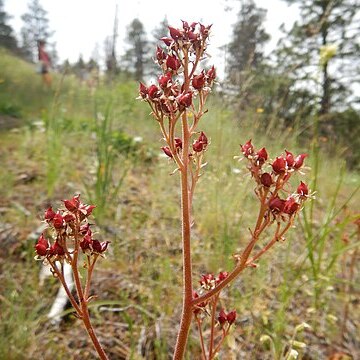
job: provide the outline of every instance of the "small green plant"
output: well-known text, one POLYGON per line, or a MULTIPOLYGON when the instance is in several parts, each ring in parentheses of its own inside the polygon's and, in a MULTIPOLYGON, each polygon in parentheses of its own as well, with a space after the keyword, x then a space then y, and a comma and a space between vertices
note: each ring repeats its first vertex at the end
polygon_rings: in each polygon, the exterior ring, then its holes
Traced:
POLYGON ((107 204, 115 198, 120 188, 128 169, 127 165, 120 170, 121 174, 115 180, 114 173, 114 167, 115 163, 118 159, 118 149, 122 144, 120 140, 114 141, 114 133, 112 127, 112 122, 111 107, 109 104, 104 115, 99 112, 96 115, 93 126, 94 131, 95 143, 96 162, 94 168, 94 181, 91 179, 84 182, 87 193, 92 202, 97 204, 97 218, 101 220, 104 215, 104 211, 107 204))
MULTIPOLYGON (((317 210, 313 201, 310 205, 302 214, 300 223, 302 227, 306 243, 307 255, 310 265, 313 288, 313 305, 315 309, 321 308, 322 304, 325 299, 323 295, 324 288, 328 286, 329 279, 335 276, 334 272, 339 259, 343 253, 349 250, 350 247, 343 243, 342 238, 343 227, 352 219, 348 217, 340 221, 335 221, 358 191, 360 186, 356 187, 354 191, 345 199, 339 204, 339 197, 340 191, 344 184, 344 180, 346 169, 344 165, 340 170, 339 176, 336 183, 336 189, 328 200, 327 207, 323 218, 319 225, 315 225, 318 221, 317 216, 317 210)), ((312 188, 316 189, 319 178, 318 179, 319 155, 318 150, 315 151, 313 181, 312 188)))
POLYGON ((20 117, 21 115, 21 109, 19 106, 9 103, 0 103, 0 114, 8 115, 11 116, 16 117, 20 117))
POLYGON ((62 134, 61 127, 59 123, 59 119, 52 115, 49 115, 46 122, 46 134, 47 150, 46 157, 47 155, 46 175, 47 193, 50 198, 53 195, 58 179, 62 172, 61 169, 61 164, 62 158, 61 154, 62 150, 62 134))

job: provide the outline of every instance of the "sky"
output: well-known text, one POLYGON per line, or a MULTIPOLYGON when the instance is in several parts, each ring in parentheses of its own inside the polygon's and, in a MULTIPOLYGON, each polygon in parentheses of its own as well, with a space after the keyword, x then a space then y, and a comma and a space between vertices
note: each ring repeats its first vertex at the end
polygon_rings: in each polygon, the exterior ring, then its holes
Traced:
MULTIPOLYGON (((55 31, 54 35, 51 40, 56 42, 56 48, 61 62, 67 59, 72 63, 78 60, 80 53, 86 61, 93 55, 96 44, 101 55, 103 55, 105 37, 112 35, 116 5, 118 5, 118 33, 117 52, 120 56, 124 52, 126 28, 134 18, 138 18, 143 23, 148 34, 166 17, 170 25, 177 27, 181 26, 181 20, 194 21, 201 21, 204 25, 213 24, 209 50, 214 60, 213 61, 220 71, 224 66, 224 52, 219 50, 219 47, 229 42, 232 30, 232 26, 236 20, 238 8, 234 7, 231 11, 225 11, 225 7, 233 3, 237 6, 241 1, 217 0, 182 0, 178 1, 162 0, 104 0, 40 0, 40 4, 48 13, 49 25, 50 29, 55 31)), ((291 27, 298 15, 297 8, 293 6, 289 7, 283 0, 256 0, 257 6, 267 9, 267 19, 265 23, 266 30, 271 34, 272 38, 266 49, 267 53, 273 49, 280 35, 279 28, 284 21, 287 28, 291 27)), ((21 15, 27 12, 27 5, 30 0, 4 0, 4 9, 13 18, 9 21, 18 35, 22 26, 21 15)))

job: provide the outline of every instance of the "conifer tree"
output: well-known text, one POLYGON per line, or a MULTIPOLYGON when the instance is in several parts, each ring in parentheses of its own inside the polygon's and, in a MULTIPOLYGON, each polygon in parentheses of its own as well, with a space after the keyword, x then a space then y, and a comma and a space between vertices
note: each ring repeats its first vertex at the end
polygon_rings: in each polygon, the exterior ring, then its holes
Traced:
POLYGON ((300 20, 296 22, 288 34, 282 39, 279 54, 279 66, 283 67, 284 71, 291 73, 293 78, 293 89, 311 89, 315 100, 314 107, 319 115, 327 115, 333 110, 341 108, 345 104, 350 104, 354 99, 350 84, 360 80, 359 62, 360 44, 359 34, 360 28, 360 19, 359 15, 360 5, 359 0, 285 0, 290 4, 297 4, 300 9, 300 20))
POLYGON ((133 74, 134 78, 138 81, 143 80, 149 71, 149 44, 144 27, 142 23, 139 19, 134 19, 128 27, 126 37, 126 42, 129 46, 123 58, 123 61, 127 70, 133 74))
POLYGON ((47 11, 43 8, 38 0, 31 0, 28 4, 28 8, 27 13, 23 14, 21 18, 23 19, 24 24, 21 30, 22 44, 22 48, 24 57, 31 61, 37 61, 37 44, 39 40, 48 41, 54 33, 49 29, 49 21, 47 17, 47 11))
POLYGON ((228 80, 232 90, 240 97, 243 103, 248 103, 255 88, 255 85, 260 76, 261 70, 264 66, 264 46, 270 37, 266 32, 263 25, 266 14, 266 10, 257 7, 253 0, 241 1, 241 6, 238 17, 233 29, 232 41, 227 45, 226 56, 226 71, 228 80))
POLYGON ((15 36, 14 36, 12 27, 8 24, 8 21, 10 17, 5 11, 4 9, 3 0, 0 0, 0 47, 4 47, 13 51, 17 50, 17 42, 15 36))

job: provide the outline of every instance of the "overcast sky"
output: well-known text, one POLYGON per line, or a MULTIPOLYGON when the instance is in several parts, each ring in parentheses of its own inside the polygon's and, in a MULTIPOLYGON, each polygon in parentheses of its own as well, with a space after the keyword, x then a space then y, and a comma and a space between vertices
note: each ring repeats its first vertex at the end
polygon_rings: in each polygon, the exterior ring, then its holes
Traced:
MULTIPOLYGON (((56 42, 56 47, 61 61, 67 59, 71 62, 75 62, 81 53, 86 61, 88 60, 97 44, 101 55, 103 55, 105 37, 112 35, 116 4, 118 4, 118 55, 123 52, 126 27, 134 18, 139 18, 144 25, 148 34, 167 16, 170 25, 181 27, 181 19, 189 21, 202 21, 205 25, 213 24, 211 41, 209 51, 213 56, 215 65, 222 68, 224 54, 217 49, 221 46, 229 42, 233 24, 236 19, 238 8, 225 12, 225 7, 231 3, 238 7, 239 1, 215 0, 182 0, 178 1, 162 0, 129 0, 125 1, 117 0, 40 0, 40 4, 48 12, 49 26, 55 33, 52 40, 56 42)), ((298 16, 297 8, 293 6, 289 7, 283 0, 255 0, 258 6, 267 9, 267 20, 265 24, 266 29, 272 35, 272 40, 266 50, 271 51, 279 37, 278 27, 284 22, 289 28, 298 16)), ((27 12, 27 5, 30 0, 4 0, 5 12, 14 17, 9 21, 18 34, 22 25, 21 15, 27 12)))

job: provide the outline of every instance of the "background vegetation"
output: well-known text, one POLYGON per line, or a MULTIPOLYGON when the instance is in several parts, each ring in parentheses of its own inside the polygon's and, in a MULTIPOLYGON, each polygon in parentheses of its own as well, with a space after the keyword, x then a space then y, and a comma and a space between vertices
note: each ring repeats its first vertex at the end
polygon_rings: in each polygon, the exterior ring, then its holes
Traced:
MULTIPOLYGON (((159 132, 145 105, 135 100, 138 90, 134 78, 140 79, 155 71, 145 63, 147 51, 135 51, 145 38, 142 32, 138 38, 133 34, 128 40, 139 39, 139 43, 131 44, 123 63, 110 51, 113 63, 91 83, 80 76, 83 64, 69 64, 55 75, 51 89, 45 88, 29 59, 24 61, 24 42, 1 42, 0 55, 0 239, 0 359, 93 359, 94 355, 85 333, 76 319, 66 312, 60 325, 52 324, 46 317, 58 289, 52 277, 39 283, 40 264, 33 261, 36 230, 41 224, 43 210, 80 191, 83 201, 98 205, 94 213, 99 238, 111 241, 110 254, 96 270, 94 291, 99 295, 91 309, 101 340, 111 359, 168 359, 175 341, 175 329, 180 313, 180 236, 178 182, 171 163, 161 154, 159 132)), ((256 202, 244 164, 232 158, 240 153, 239 145, 251 138, 257 147, 265 146, 273 154, 287 150, 310 153, 305 177, 316 197, 304 210, 298 225, 255 269, 246 271, 226 294, 226 306, 238 309, 237 326, 219 357, 226 359, 280 359, 291 346, 302 359, 335 359, 334 355, 355 360, 360 357, 359 264, 360 251, 359 198, 359 114, 356 95, 349 82, 339 88, 333 76, 342 74, 331 70, 352 52, 341 55, 346 40, 337 42, 338 50, 331 49, 332 41, 322 33, 346 34, 346 30, 336 30, 335 26, 357 25, 356 20, 339 21, 339 14, 352 14, 344 8, 354 4, 349 1, 325 1, 299 1, 302 10, 318 14, 317 18, 304 17, 309 23, 295 24, 291 34, 298 40, 278 47, 278 63, 262 54, 267 37, 261 26, 265 13, 249 1, 239 11, 239 22, 227 47, 229 54, 227 77, 215 90, 202 124, 204 130, 212 139, 207 155, 208 163, 196 193, 193 248, 195 255, 194 271, 198 274, 228 270, 233 264, 232 255, 246 243, 249 228, 253 225, 256 202), (302 59, 299 53, 307 35, 312 40, 313 54, 302 59), (259 26, 250 28, 256 16, 259 26), (305 321, 311 328, 299 327, 305 321), (255 36, 242 36, 253 31, 255 36)), ((188 359, 196 359, 199 352, 195 331, 190 341, 188 359)), ((128 31, 143 31, 140 20, 134 21, 128 31)), ((346 38, 353 47, 358 46, 358 40, 351 31, 346 38)), ((359 76, 354 61, 349 72, 354 79, 359 76)), ((0 11, 0 22, 6 23, 6 14, 0 11)))

